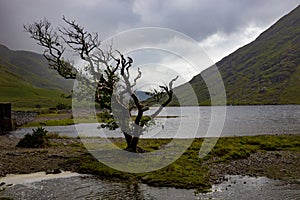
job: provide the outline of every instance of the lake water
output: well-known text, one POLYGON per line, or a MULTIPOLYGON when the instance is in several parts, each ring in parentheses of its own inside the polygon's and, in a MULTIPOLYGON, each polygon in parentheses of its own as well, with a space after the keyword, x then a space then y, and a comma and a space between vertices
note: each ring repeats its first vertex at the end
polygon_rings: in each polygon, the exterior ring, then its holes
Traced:
MULTIPOLYGON (((274 134, 300 134, 300 105, 266 105, 264 106, 238 106, 214 107, 214 111, 215 115, 212 116, 212 107, 168 107, 160 114, 161 118, 157 119, 156 125, 151 128, 151 130, 146 131, 142 137, 147 138, 181 138, 206 137, 208 129, 210 128, 209 136, 240 136, 251 135, 274 134), (222 128, 222 115, 224 115, 226 110, 226 116, 224 120, 224 125, 222 128)), ((120 130, 110 131, 103 129, 96 129, 100 124, 76 124, 78 125, 45 127, 50 132, 55 132, 64 135, 73 137, 82 136, 118 137, 123 137, 120 130)), ((23 128, 11 133, 16 136, 21 137, 26 133, 31 133, 33 128, 29 127, 30 128, 23 128)))

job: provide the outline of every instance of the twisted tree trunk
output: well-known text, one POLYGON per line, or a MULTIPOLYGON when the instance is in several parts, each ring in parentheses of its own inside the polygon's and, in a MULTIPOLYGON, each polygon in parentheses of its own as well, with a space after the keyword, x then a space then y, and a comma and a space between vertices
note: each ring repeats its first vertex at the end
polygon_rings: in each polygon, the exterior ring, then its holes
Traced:
POLYGON ((124 134, 127 145, 126 149, 124 150, 131 152, 138 153, 142 153, 146 151, 137 146, 139 141, 139 137, 137 136, 133 136, 128 134, 124 132, 122 133, 124 134))

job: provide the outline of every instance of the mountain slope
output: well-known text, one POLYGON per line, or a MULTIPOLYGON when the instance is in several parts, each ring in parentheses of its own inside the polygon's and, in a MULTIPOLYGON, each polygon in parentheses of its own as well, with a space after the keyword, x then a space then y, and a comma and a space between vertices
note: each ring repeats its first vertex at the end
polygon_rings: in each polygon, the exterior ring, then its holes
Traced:
POLYGON ((60 97, 62 94, 71 90, 73 83, 72 81, 67 81, 55 74, 55 71, 50 70, 43 56, 35 53, 23 51, 12 51, 0 44, 0 102, 13 102, 13 109, 30 109, 35 107, 38 105, 43 107, 41 108, 50 107, 54 107, 59 103, 71 104, 69 100, 60 97))
POLYGON ((34 86, 49 89, 61 89, 66 91, 70 91, 73 85, 73 81, 63 79, 53 70, 49 69, 47 62, 42 55, 31 52, 25 51, 13 51, 2 45, 0 45, 0 64, 6 67, 9 71, 14 73, 22 77, 26 81, 30 83, 34 86))
MULTIPOLYGON (((259 36, 255 41, 243 47, 226 57, 216 64, 222 76, 226 90, 228 104, 300 104, 300 14, 300 5, 297 8, 282 18, 259 36)), ((202 76, 206 76, 212 79, 215 74, 212 68, 209 68, 193 78, 189 83, 194 89, 198 97, 199 104, 210 104, 210 99, 209 94, 202 76)), ((180 94, 180 99, 187 99, 186 104, 189 104, 187 94, 185 94, 185 84, 176 88, 176 92, 180 94)))

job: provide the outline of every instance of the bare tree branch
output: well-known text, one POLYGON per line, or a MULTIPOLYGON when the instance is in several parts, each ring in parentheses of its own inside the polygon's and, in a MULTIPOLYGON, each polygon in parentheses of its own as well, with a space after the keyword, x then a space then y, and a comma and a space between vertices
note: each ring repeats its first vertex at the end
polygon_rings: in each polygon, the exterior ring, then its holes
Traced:
POLYGON ((81 59, 87 61, 90 65, 91 74, 94 75, 99 75, 96 72, 92 57, 92 51, 98 49, 96 50, 100 50, 99 46, 100 46, 101 43, 98 37, 97 33, 92 34, 87 32, 85 29, 75 22, 75 20, 70 21, 65 17, 63 17, 63 21, 70 26, 68 28, 64 27, 60 27, 59 30, 62 34, 61 38, 64 40, 64 41, 74 52, 79 53, 81 59))
POLYGON ((65 47, 62 45, 60 40, 59 39, 59 35, 52 29, 50 21, 49 23, 45 17, 44 19, 34 23, 30 25, 24 25, 24 28, 26 32, 30 33, 31 37, 37 41, 39 45, 46 48, 43 54, 49 63, 50 67, 55 70, 63 77, 67 79, 74 79, 76 78, 77 70, 70 63, 70 62, 65 61, 62 56, 65 51, 65 47))
POLYGON ((162 110, 165 107, 171 102, 173 95, 173 83, 177 80, 179 76, 176 76, 176 77, 172 79, 169 83, 169 86, 160 86, 165 92, 168 96, 167 100, 161 104, 159 108, 151 115, 151 118, 155 118, 162 110))

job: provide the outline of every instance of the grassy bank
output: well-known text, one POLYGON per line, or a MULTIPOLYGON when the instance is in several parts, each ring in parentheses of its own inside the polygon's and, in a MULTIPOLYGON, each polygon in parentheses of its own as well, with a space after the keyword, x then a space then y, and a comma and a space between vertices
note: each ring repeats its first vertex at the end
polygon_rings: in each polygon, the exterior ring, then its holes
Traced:
MULTIPOLYGON (((59 111, 61 112, 56 111, 44 113, 39 113, 35 119, 33 121, 23 125, 22 127, 30 127, 51 126, 63 126, 72 125, 78 123, 93 123, 97 122, 102 123, 108 123, 114 121, 114 119, 106 113, 98 113, 96 116, 92 115, 85 115, 83 114, 79 119, 78 117, 74 120, 72 113, 69 111, 65 110, 63 111, 59 111)), ((175 118, 179 116, 177 116, 159 116, 156 118, 175 118)), ((143 118, 142 116, 142 120, 148 121, 150 119, 148 116, 144 116, 143 118)), ((132 116, 132 117, 133 122, 136 116, 132 116)))
MULTIPOLYGON (((209 154, 203 158, 199 158, 199 151, 204 139, 195 139, 191 145, 180 158, 168 166, 154 172, 133 174, 121 172, 108 167, 97 160, 86 150, 80 140, 76 138, 71 138, 61 137, 57 134, 48 134, 49 141, 50 145, 45 148, 21 148, 15 147, 20 139, 6 136, 0 136, 0 177, 9 174, 19 174, 53 170, 58 169, 73 171, 81 173, 93 174, 103 179, 122 181, 141 182, 153 186, 196 189, 200 192, 209 191, 212 184, 223 180, 225 174, 239 175, 262 176, 289 181, 294 181, 300 179, 300 135, 273 135, 238 137, 228 137, 220 138, 215 146, 209 154)), ((148 151, 155 151, 162 148, 172 140, 169 139, 142 139, 138 145, 148 151)), ((115 138, 110 140, 121 148, 125 148, 126 145, 123 139, 119 139, 115 138)), ((99 139, 101 145, 107 145, 106 144, 99 139)), ((111 150, 106 147, 105 151, 111 150)), ((89 140, 91 138, 83 138, 89 140)))
MULTIPOLYGON (((137 174, 125 173, 112 169, 97 161, 89 154, 85 154, 79 157, 74 157, 67 160, 66 165, 77 165, 76 172, 94 174, 103 178, 112 179, 121 179, 125 180, 138 181, 154 186, 158 186, 184 188, 195 188, 201 192, 209 190, 212 183, 222 179, 225 173, 255 176, 265 176, 278 179, 294 180, 300 178, 300 135, 282 135, 280 136, 260 136, 238 137, 232 137, 220 138, 217 144, 207 156, 203 158, 199 158, 199 152, 203 139, 196 139, 188 149, 177 161, 166 167, 154 172, 137 174), (274 159, 272 162, 268 163, 259 157, 267 157, 264 159, 274 159), (231 169, 235 167, 236 169, 230 172, 226 172, 225 167, 231 169), (243 165, 248 159, 251 165, 247 164, 243 165), (273 162, 277 163, 275 166, 273 162)), ((140 146, 149 151, 153 151, 158 149, 169 142, 169 140, 144 139, 140 142, 140 146)), ((123 148, 126 144, 120 140, 114 140, 115 144, 123 148)))
POLYGON ((73 119, 71 118, 68 118, 64 119, 52 119, 41 121, 34 121, 26 124, 21 127, 32 127, 49 126, 64 126, 71 125, 75 124, 73 119))

